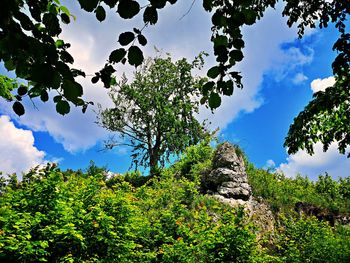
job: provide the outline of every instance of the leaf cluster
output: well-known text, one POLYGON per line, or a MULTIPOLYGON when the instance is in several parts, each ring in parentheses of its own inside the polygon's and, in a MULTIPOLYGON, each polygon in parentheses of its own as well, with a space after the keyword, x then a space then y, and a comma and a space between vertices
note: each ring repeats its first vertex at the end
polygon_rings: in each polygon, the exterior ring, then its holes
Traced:
MULTIPOLYGON (((82 98, 83 90, 82 86, 75 80, 77 76, 86 76, 82 71, 71 68, 74 60, 67 50, 71 45, 58 38, 61 32, 61 23, 69 24, 74 17, 65 6, 61 5, 58 0, 30 1, 32 0, 10 1, 1 1, 0 12, 0 59, 8 71, 14 71, 18 78, 28 81, 28 85, 22 85, 18 86, 17 95, 11 98, 15 101, 13 105, 13 109, 17 115, 21 116, 26 112, 21 102, 23 97, 27 96, 31 99, 38 97, 44 102, 48 101, 51 92, 55 95, 53 100, 56 104, 56 108, 57 112, 63 115, 70 111, 70 102, 77 106, 81 106, 84 112, 89 103, 85 102, 82 98)), ((7 99, 10 97, 6 94, 7 86, 1 86, 1 95, 7 99)))

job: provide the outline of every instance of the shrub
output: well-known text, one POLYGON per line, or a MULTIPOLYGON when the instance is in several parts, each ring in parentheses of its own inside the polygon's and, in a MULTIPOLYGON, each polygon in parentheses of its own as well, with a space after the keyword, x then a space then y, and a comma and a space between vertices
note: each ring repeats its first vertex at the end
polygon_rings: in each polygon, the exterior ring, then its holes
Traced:
POLYGON ((285 218, 281 221, 283 229, 280 234, 277 241, 277 252, 280 258, 285 262, 316 262, 320 263, 325 262, 329 263, 334 262, 350 262, 350 245, 349 230, 347 236, 340 233, 334 232, 332 228, 327 223, 318 221, 316 218, 303 218, 299 220, 287 219, 285 218))

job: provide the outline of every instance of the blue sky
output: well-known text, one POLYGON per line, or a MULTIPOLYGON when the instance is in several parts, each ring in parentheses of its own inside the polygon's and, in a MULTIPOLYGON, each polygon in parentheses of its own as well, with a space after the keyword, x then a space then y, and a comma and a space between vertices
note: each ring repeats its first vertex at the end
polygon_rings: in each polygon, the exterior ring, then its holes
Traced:
MULTIPOLYGON (((326 154, 317 144, 315 155, 311 157, 302 151, 289 157, 283 147, 283 142, 293 118, 299 113, 312 97, 313 92, 332 84, 331 64, 335 55, 331 49, 338 33, 331 27, 325 30, 307 30, 306 36, 301 40, 297 39, 296 28, 289 29, 281 15, 281 4, 274 10, 269 10, 263 19, 254 25, 243 29, 246 46, 244 50, 245 58, 236 68, 242 72, 245 89, 235 91, 234 96, 224 98, 222 105, 214 114, 203 108, 198 116, 199 120, 208 119, 212 122, 210 129, 220 128, 219 140, 228 140, 241 146, 251 161, 258 167, 272 166, 293 177, 296 173, 306 174, 313 178, 327 171, 334 177, 348 175, 350 164, 345 156, 339 155, 334 144, 326 154)), ((79 109, 73 111, 67 116, 62 117, 55 112, 53 103, 44 104, 39 101, 35 101, 37 109, 33 108, 31 102, 26 101, 26 115, 18 119, 12 112, 10 104, 0 99, 0 170, 7 173, 23 171, 34 165, 50 161, 58 162, 63 169, 86 168, 92 159, 98 166, 107 166, 112 172, 124 172, 129 168, 130 162, 127 148, 119 148, 109 152, 101 152, 103 140, 108 137, 108 133, 93 123, 97 119, 91 108, 84 116, 79 109)), ((204 70, 198 74, 204 74, 215 62, 210 41, 210 15, 202 10, 200 1, 196 1, 190 13, 185 18, 180 19, 190 6, 190 1, 179 1, 176 5, 161 11, 157 25, 146 29, 145 34, 149 41, 144 53, 149 56, 154 55, 153 46, 171 53, 174 59, 185 57, 191 60, 202 50, 209 53, 204 70)), ((118 46, 117 40, 118 34, 135 26, 142 26, 140 18, 130 21, 119 20, 112 10, 107 15, 107 20, 100 24, 92 14, 81 12, 77 6, 68 5, 77 18, 76 22, 64 27, 62 37, 72 44, 71 52, 76 59, 75 66, 90 74, 100 69, 111 51, 118 46)), ((100 86, 93 86, 88 79, 80 79, 85 91, 86 99, 100 103, 105 107, 112 106, 106 90, 100 86)), ((126 72, 131 77, 133 69, 129 67, 118 67, 118 73, 126 72)), ((6 72, 1 66, 1 74, 12 74, 6 72)))

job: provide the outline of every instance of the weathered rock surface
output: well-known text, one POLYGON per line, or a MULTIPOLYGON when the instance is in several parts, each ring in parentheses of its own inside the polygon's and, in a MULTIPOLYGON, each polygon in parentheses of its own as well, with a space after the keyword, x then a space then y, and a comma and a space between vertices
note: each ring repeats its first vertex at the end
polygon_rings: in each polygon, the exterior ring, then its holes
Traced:
POLYGON ((217 148, 214 154, 213 161, 213 169, 202 177, 202 184, 204 191, 220 201, 233 207, 243 206, 248 216, 255 224, 259 226, 261 233, 271 232, 274 228, 274 217, 268 206, 262 202, 257 201, 252 195, 251 187, 248 182, 248 178, 245 167, 244 160, 239 151, 232 144, 225 142, 217 148))
POLYGON ((237 148, 231 144, 227 142, 225 142, 219 146, 216 151, 213 160, 213 168, 220 168, 224 167, 232 170, 238 172, 236 173, 245 174, 245 167, 244 163, 243 156, 239 153, 237 148))
POLYGON ((321 221, 327 221, 332 227, 336 224, 349 225, 350 223, 350 215, 348 214, 342 214, 337 212, 333 212, 327 209, 305 202, 297 202, 295 205, 295 210, 301 217, 304 213, 304 215, 309 216, 314 216, 321 221))
POLYGON ((247 175, 245 169, 243 157, 236 153, 236 148, 228 142, 225 142, 217 148, 213 158, 213 170, 209 173, 204 176, 203 177, 202 183, 206 191, 215 195, 219 195, 228 198, 239 199, 247 201, 251 195, 251 188, 248 182, 247 175))

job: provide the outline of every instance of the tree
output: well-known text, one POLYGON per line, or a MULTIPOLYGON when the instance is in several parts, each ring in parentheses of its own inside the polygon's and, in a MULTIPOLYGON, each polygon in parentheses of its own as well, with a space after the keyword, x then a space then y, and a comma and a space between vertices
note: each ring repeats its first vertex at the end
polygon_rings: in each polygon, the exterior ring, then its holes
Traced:
MULTIPOLYGON (((70 102, 77 106, 81 106, 84 113, 89 103, 82 99, 83 89, 74 79, 78 76, 85 76, 84 72, 70 68, 75 59, 68 53, 69 44, 58 38, 61 31, 60 21, 68 24, 73 17, 66 7, 61 5, 59 0, 2 0, 0 4, 0 59, 8 70, 15 70, 17 77, 28 81, 28 85, 17 89, 17 95, 9 99, 14 100, 13 109, 19 115, 25 114, 21 101, 22 97, 28 95, 31 99, 39 96, 44 101, 49 100, 48 91, 52 90, 58 94, 53 98, 58 113, 65 114, 70 110, 70 102), (29 14, 24 8, 28 6, 29 14)), ((312 144, 320 140, 326 149, 333 140, 339 141, 339 151, 343 154, 350 138, 346 123, 341 122, 341 133, 335 131, 339 128, 337 118, 332 112, 342 106, 346 110, 348 98, 348 86, 350 55, 350 35, 346 30, 346 16, 350 14, 350 6, 348 1, 338 0, 319 0, 307 1, 283 0, 286 4, 282 14, 288 17, 288 27, 298 23, 299 37, 303 36, 305 27, 327 27, 329 23, 333 23, 341 35, 332 48, 338 54, 332 65, 334 76, 338 82, 326 92, 316 94, 314 99, 296 119, 291 127, 285 143, 291 154, 305 147, 309 153, 313 152, 312 144), (330 126, 331 132, 325 131, 323 126, 314 124, 318 119, 330 126), (322 104, 327 99, 327 110, 322 109, 322 104), (298 132, 302 126, 303 133, 298 132)), ((206 104, 213 110, 221 105, 221 95, 232 95, 234 88, 242 88, 240 73, 231 69, 235 64, 243 59, 244 42, 241 27, 252 25, 263 16, 266 9, 275 6, 278 0, 203 0, 203 8, 212 14, 211 40, 216 58, 217 64, 208 70, 207 75, 210 79, 203 85, 201 103, 206 104)), ((112 51, 105 65, 92 79, 93 84, 101 81, 107 89, 116 82, 113 76, 116 63, 128 63, 136 67, 141 65, 144 59, 143 53, 140 47, 148 43, 142 29, 158 23, 158 13, 168 4, 175 4, 178 0, 149 0, 142 8, 138 0, 78 0, 82 9, 94 14, 101 23, 106 17, 105 7, 114 8, 119 16, 124 19, 131 19, 142 13, 144 24, 143 28, 134 28, 119 35, 119 46, 112 51)), ((341 115, 340 119, 349 119, 345 110, 340 110, 337 116, 341 115)), ((5 92, 0 92, 0 96, 9 93, 5 92)))
MULTIPOLYGON (((350 93, 349 89, 350 77, 344 75, 340 77, 337 76, 337 82, 333 87, 329 87, 324 91, 320 91, 314 94, 314 97, 305 108, 295 119, 288 132, 284 145, 287 147, 290 154, 296 153, 300 149, 304 149, 310 154, 314 153, 313 145, 317 142, 321 142, 323 145, 323 150, 327 151, 332 142, 338 142, 338 149, 340 153, 345 154, 350 143, 350 118, 349 114, 350 110, 350 93)), ((346 156, 350 157, 350 152, 348 152, 346 156)))
MULTIPOLYGON (((346 32, 346 17, 350 12, 350 6, 348 1, 333 1, 331 2, 318 0, 316 1, 299 1, 296 4, 288 3, 285 9, 284 14, 290 17, 288 23, 290 25, 298 21, 296 20, 302 18, 299 27, 299 36, 303 35, 305 26, 315 27, 318 20, 320 28, 327 27, 329 22, 334 23, 340 34, 340 36, 333 46, 333 50, 339 53, 332 64, 333 72, 336 82, 332 87, 328 87, 325 91, 320 91, 314 94, 314 97, 304 109, 294 120, 289 130, 283 146, 288 147, 288 153, 292 154, 301 149, 305 149, 310 154, 314 153, 313 145, 317 142, 323 143, 323 150, 327 151, 332 142, 337 142, 339 152, 345 154, 347 148, 350 144, 350 118, 349 114, 350 106, 350 93, 349 89, 350 79, 350 34, 346 32)), ((350 152, 347 156, 350 157, 350 152)))
POLYGON ((169 161, 169 157, 174 154, 178 154, 190 145, 195 144, 206 135, 203 126, 195 119, 194 114, 198 112, 198 101, 199 91, 205 79, 192 77, 191 70, 195 68, 200 68, 203 64, 202 54, 189 64, 184 58, 173 63, 170 57, 149 59, 135 72, 133 81, 129 85, 125 78, 120 84, 112 88, 110 94, 115 106, 109 109, 100 110, 98 123, 107 130, 119 133, 125 141, 119 143, 113 138, 106 142, 105 147, 112 148, 120 144, 132 147, 132 157, 135 165, 149 166, 151 174, 156 174, 158 164, 164 165, 165 161, 169 161))

